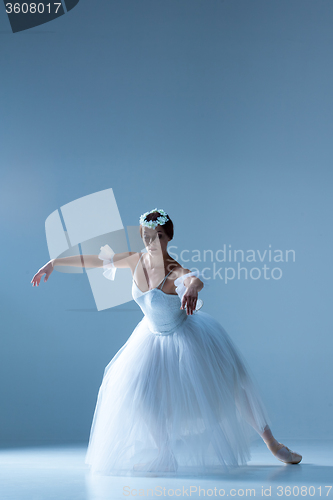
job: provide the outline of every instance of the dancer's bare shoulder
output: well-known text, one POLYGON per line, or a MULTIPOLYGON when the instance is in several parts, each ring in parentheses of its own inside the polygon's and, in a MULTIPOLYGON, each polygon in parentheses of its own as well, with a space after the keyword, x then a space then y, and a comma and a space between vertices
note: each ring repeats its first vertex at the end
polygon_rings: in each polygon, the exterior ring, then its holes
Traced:
POLYGON ((170 270, 171 272, 169 276, 173 281, 180 277, 186 274, 191 272, 190 270, 182 267, 178 262, 173 259, 169 259, 167 267, 169 272, 170 270))
POLYGON ((136 252, 125 252, 121 253, 118 253, 114 254, 113 259, 113 263, 115 267, 120 268, 130 268, 133 270, 142 256, 142 253, 136 252))

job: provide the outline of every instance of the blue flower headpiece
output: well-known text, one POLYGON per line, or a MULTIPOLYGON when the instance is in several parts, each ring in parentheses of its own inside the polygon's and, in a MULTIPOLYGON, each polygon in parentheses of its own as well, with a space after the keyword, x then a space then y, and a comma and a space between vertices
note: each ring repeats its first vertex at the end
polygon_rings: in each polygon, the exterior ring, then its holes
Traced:
POLYGON ((155 229, 157 225, 164 225, 169 219, 167 214, 164 210, 155 208, 149 212, 147 212, 140 216, 139 222, 140 224, 141 225, 146 227, 155 229), (149 214, 153 213, 156 212, 160 214, 160 216, 155 220, 157 221, 147 221, 145 217, 149 214))

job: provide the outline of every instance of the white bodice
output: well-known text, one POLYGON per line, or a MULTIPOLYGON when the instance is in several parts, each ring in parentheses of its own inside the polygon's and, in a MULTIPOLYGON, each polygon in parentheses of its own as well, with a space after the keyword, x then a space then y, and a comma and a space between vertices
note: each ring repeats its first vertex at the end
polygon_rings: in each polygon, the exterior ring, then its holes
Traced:
POLYGON ((142 293, 133 279, 132 290, 132 294, 133 298, 140 307, 144 314, 149 328, 153 333, 160 335, 168 335, 173 333, 187 318, 187 314, 185 309, 180 309, 181 303, 179 295, 167 294, 159 288, 155 288, 142 293))
MULTIPOLYGON (((143 255, 142 253, 133 273, 132 288, 132 297, 144 313, 144 319, 150 331, 159 335, 170 335, 189 317, 186 312, 186 309, 180 309, 183 296, 186 290, 186 286, 184 285, 184 281, 187 277, 194 276, 199 277, 206 284, 207 280, 200 271, 192 271, 177 278, 174 282, 177 294, 166 294, 162 289, 166 279, 171 272, 169 272, 156 288, 143 292, 139 288, 135 281, 135 275, 137 267, 143 255)), ((101 251, 98 256, 103 262, 103 275, 108 279, 115 280, 116 268, 113 263, 113 259, 114 251, 107 245, 101 247, 101 251)), ((197 305, 198 310, 202 305, 202 301, 198 298, 197 305)))

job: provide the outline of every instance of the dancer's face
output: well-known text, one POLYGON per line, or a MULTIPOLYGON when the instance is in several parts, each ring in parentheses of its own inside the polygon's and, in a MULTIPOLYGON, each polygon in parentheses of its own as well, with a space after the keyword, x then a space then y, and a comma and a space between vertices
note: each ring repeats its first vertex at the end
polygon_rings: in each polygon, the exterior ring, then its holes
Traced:
POLYGON ((161 226, 157 225, 155 229, 151 228, 143 227, 142 232, 143 241, 148 253, 149 253, 153 256, 159 253, 166 253, 168 241, 170 241, 168 237, 161 226))

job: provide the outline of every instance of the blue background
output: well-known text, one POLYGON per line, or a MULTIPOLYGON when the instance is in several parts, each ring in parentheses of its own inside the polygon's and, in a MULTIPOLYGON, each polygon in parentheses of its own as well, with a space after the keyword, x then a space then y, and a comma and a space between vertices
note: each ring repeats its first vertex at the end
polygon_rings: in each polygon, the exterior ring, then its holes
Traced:
POLYGON ((2 445, 16 444, 86 442, 104 367, 127 339, 143 314, 134 302, 98 313, 86 275, 53 273, 48 283, 32 289, 30 278, 49 259, 43 223, 50 213, 73 200, 112 187, 124 225, 137 225, 140 214, 156 207, 166 209, 175 223, 174 245, 181 249, 217 250, 229 245, 234 249, 295 249, 296 262, 276 264, 284 271, 281 280, 214 280, 202 294, 205 310, 219 320, 246 358, 259 385, 272 420, 272 431, 277 438, 333 438, 332 429, 332 337, 332 104, 333 72, 331 59, 333 3, 315 0, 162 0, 82 0, 71 12, 47 24, 13 35, 4 8, 0 15, 1 62, 1 244, 2 268, 0 369, 1 393, 0 438, 2 445))

